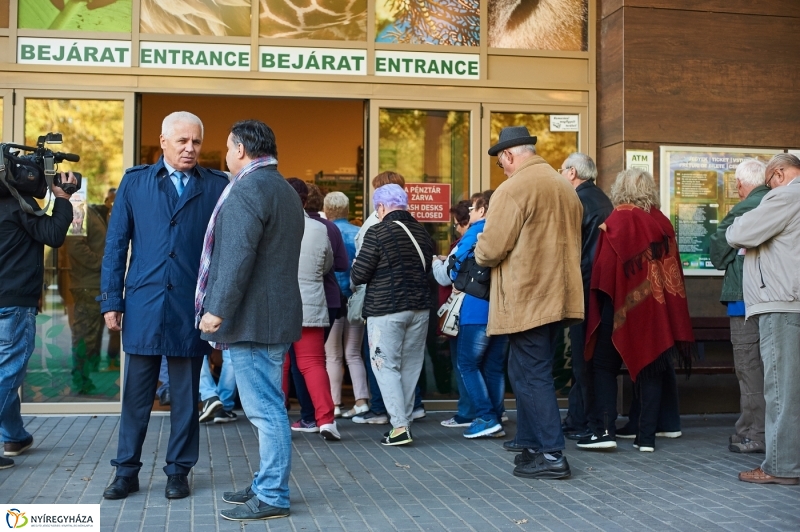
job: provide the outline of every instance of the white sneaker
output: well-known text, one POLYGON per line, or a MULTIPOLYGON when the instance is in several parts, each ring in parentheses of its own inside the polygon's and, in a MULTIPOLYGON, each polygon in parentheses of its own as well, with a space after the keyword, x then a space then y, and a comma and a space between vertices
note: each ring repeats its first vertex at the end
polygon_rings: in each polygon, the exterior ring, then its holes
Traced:
POLYGON ((441 421, 440 424, 445 427, 452 428, 465 427, 469 427, 471 424, 471 422, 467 422, 461 423, 458 422, 455 417, 451 417, 451 418, 441 421))
POLYGON ((335 404, 334 413, 334 418, 338 418, 342 416, 342 414, 340 406, 336 405, 335 404))
POLYGON ((338 431, 335 420, 334 423, 328 424, 323 424, 320 428, 320 433, 323 438, 328 441, 340 441, 341 437, 338 431))
POLYGON ((641 446, 637 444, 634 444, 633 447, 639 449, 640 452, 654 452, 654 447, 650 446, 641 446))
POLYGON ((369 411, 369 407, 366 403, 362 405, 356 405, 348 411, 342 413, 341 416, 342 418, 349 419, 369 411))
POLYGON ((424 407, 419 407, 421 408, 414 409, 412 412, 412 420, 416 420, 418 419, 425 418, 426 416, 426 412, 424 407))
POLYGON ((682 436, 682 432, 680 431, 674 431, 672 432, 658 432, 654 435, 657 437, 662 437, 674 439, 682 436))

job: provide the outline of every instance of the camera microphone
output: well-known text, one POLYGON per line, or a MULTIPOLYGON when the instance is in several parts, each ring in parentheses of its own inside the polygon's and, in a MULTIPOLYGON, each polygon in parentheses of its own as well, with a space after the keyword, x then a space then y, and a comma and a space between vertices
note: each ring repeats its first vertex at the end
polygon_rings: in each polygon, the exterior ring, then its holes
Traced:
POLYGON ((55 152, 55 158, 59 160, 65 160, 71 162, 79 162, 80 156, 76 154, 60 152, 55 152))

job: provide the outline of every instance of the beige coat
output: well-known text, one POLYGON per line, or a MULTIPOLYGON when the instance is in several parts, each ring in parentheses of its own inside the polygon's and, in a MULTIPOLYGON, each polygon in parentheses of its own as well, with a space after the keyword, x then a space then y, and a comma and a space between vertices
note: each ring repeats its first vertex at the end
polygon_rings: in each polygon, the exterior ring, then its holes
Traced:
POLYGON ((522 163, 519 169, 500 185, 492 197, 484 231, 478 238, 475 255, 479 265, 492 267, 489 315, 487 333, 493 335, 521 332, 550 323, 566 320, 565 325, 579 323, 584 316, 582 277, 580 271, 582 206, 572 186, 539 156, 535 155, 522 163))

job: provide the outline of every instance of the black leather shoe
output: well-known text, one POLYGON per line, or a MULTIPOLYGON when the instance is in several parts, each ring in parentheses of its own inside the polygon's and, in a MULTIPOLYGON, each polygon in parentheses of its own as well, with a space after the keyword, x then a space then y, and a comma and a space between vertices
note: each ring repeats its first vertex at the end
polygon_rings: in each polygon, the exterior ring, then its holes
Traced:
POLYGON ((571 471, 565 456, 562 455, 558 460, 552 461, 546 459, 543 453, 534 453, 533 460, 516 466, 513 472, 514 476, 525 478, 538 479, 562 479, 571 476, 571 471))
POLYGON ((526 448, 522 445, 518 445, 514 440, 510 440, 503 443, 503 448, 508 451, 513 452, 521 452, 526 448))
POLYGON ((191 493, 189 486, 187 475, 175 474, 170 476, 169 474, 165 490, 165 497, 169 499, 178 499, 188 497, 191 493))
POLYGON ((528 449, 524 449, 521 453, 514 457, 514 465, 516 466, 526 464, 534 461, 536 453, 531 453, 528 449))
POLYGON ((138 477, 132 477, 116 476, 111 484, 107 487, 103 493, 103 498, 113 500, 126 498, 131 493, 139 491, 139 484, 138 477))

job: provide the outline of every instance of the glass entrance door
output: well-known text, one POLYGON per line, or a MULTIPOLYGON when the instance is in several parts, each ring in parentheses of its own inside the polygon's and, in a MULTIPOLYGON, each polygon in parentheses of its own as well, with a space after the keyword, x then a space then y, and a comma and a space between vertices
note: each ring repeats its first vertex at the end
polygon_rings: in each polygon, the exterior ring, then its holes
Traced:
POLYGON ((578 151, 588 153, 588 108, 574 107, 553 108, 555 107, 485 105, 482 133, 483 141, 481 152, 483 156, 482 168, 484 177, 483 189, 495 189, 506 179, 502 169, 496 166, 495 159, 486 155, 487 149, 498 142, 501 128, 512 126, 526 126, 532 136, 537 136, 536 150, 554 169, 558 169, 569 154, 578 151))
MULTIPOLYGON (((439 254, 448 255, 451 243, 455 238, 449 207, 464 199, 469 199, 471 191, 479 190, 478 165, 479 130, 480 110, 477 104, 458 105, 429 102, 393 102, 373 100, 370 104, 369 155, 369 166, 365 212, 371 212, 371 179, 380 172, 395 171, 404 176, 409 197, 409 210, 427 229, 437 246, 439 254)), ((436 335, 434 326, 428 334, 426 359, 421 382, 424 399, 452 400, 458 398, 453 363, 454 355, 446 338, 436 335)), ((435 285, 430 288, 436 309, 440 291, 435 285)), ((432 324, 437 320, 434 308, 431 315, 432 324)))
POLYGON ((108 218, 113 207, 114 193, 125 169, 133 161, 133 94, 44 93, 17 90, 14 139, 16 143, 35 147, 39 136, 55 131, 63 135, 63 144, 49 146, 51 150, 79 154, 81 160, 76 163, 62 162, 58 170, 80 172, 83 176, 81 189, 72 196, 73 222, 61 248, 44 248, 45 277, 35 341, 35 347, 21 391, 24 413, 103 412, 119 411, 122 361, 119 336, 109 334, 94 298, 99 294, 100 270, 108 218))

